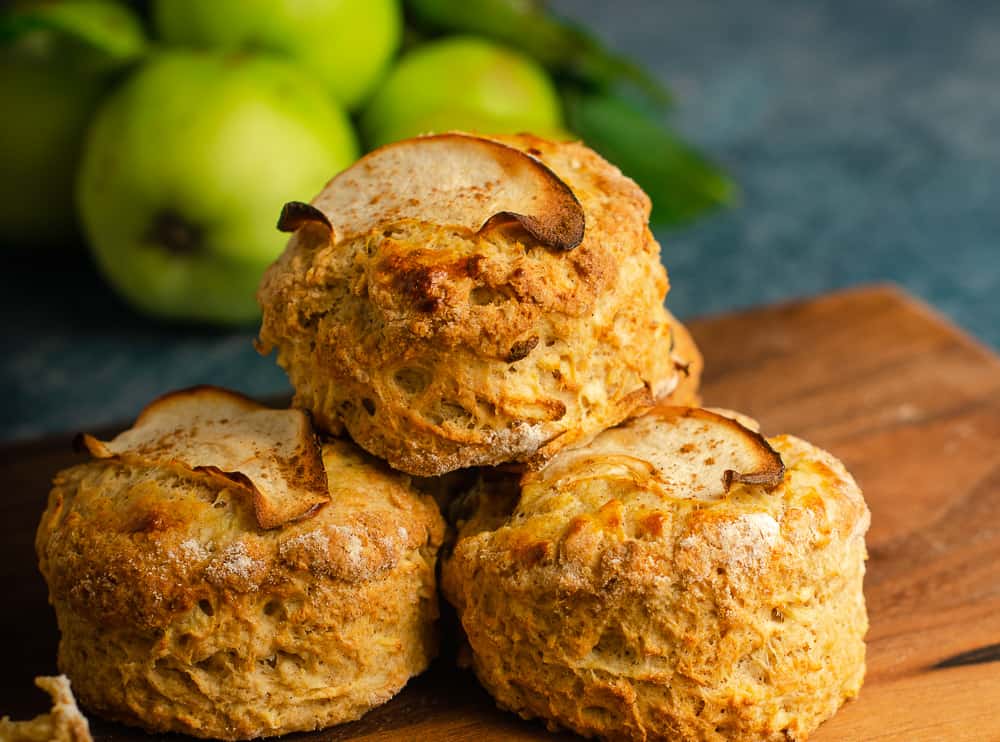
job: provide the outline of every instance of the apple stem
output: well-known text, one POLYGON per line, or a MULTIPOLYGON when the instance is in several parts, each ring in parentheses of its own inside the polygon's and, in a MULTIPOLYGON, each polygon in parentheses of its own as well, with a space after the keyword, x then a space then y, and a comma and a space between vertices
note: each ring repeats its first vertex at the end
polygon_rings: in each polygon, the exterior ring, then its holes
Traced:
POLYGON ((147 235, 147 239, 174 254, 183 255, 191 255, 200 252, 203 246, 203 229, 186 221, 177 211, 167 209, 157 213, 153 220, 147 235))

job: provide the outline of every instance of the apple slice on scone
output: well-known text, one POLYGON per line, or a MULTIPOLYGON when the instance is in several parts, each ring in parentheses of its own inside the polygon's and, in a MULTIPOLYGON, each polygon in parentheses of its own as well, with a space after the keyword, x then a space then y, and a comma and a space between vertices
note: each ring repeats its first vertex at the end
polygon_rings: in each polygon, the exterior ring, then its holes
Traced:
POLYGON ((784 467, 780 456, 762 435, 739 419, 702 408, 659 406, 643 415, 601 433, 585 446, 564 451, 556 455, 544 469, 526 474, 522 483, 551 481, 590 476, 599 471, 606 475, 608 469, 616 469, 657 482, 662 493, 673 497, 711 500, 724 496, 737 483, 760 486, 770 490, 782 482, 784 467))
POLYGON ((307 412, 296 409, 272 409, 234 392, 210 386, 201 386, 170 393, 154 401, 141 412, 132 428, 105 443, 86 433, 80 437, 83 444, 94 457, 179 465, 200 473, 225 479, 227 483, 251 496, 258 525, 262 528, 274 528, 309 515, 331 499, 320 447, 307 412))
POLYGON ((311 205, 294 202, 285 205, 278 226, 285 231, 295 231, 311 220, 330 230, 335 243, 405 219, 414 219, 481 233, 506 223, 516 222, 542 244, 560 250, 571 250, 583 240, 585 224, 583 209, 573 192, 551 169, 531 155, 496 141, 457 132, 405 140, 377 149, 331 180, 311 205))

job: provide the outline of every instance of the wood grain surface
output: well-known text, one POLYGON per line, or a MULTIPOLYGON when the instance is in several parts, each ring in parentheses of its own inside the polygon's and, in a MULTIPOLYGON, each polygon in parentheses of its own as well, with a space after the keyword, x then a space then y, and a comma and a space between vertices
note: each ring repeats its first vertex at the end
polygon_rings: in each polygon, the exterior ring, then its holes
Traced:
MULTIPOLYGON (((957 741, 1000 742, 1000 464, 1000 359, 919 303, 890 287, 874 287, 694 322, 691 327, 706 356, 705 401, 709 404, 735 408, 760 418, 767 433, 790 432, 806 438, 841 457, 860 482, 872 511, 866 591, 870 616, 868 675, 859 700, 848 704, 812 737, 817 742, 840 740, 957 741)), ((56 628, 36 566, 31 540, 53 473, 79 459, 67 437, 9 447, 0 451, 0 530, 0 571, 5 595, 0 623, 4 646, 0 677, 0 712, 23 718, 45 708, 45 698, 30 685, 33 675, 55 672, 56 628)), ((427 674, 413 681, 396 699, 357 722, 324 732, 290 737, 297 740, 571 740, 497 710, 469 673, 455 669, 451 651, 446 651, 427 674)), ((147 735, 93 719, 96 740, 150 740, 147 735)))

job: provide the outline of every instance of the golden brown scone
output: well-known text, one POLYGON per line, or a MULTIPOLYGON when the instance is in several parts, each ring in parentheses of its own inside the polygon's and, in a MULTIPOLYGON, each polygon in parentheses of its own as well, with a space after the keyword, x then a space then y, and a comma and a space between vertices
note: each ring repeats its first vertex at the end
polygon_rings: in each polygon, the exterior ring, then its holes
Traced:
POLYGON ((87 720, 77 707, 68 679, 64 675, 36 677, 35 684, 51 696, 53 706, 51 712, 40 715, 28 721, 13 721, 7 716, 0 718, 0 742, 92 742, 87 720))
POLYGON ((704 364, 702 355, 688 329, 668 312, 673 342, 672 356, 679 374, 676 387, 666 396, 658 404, 680 406, 697 406, 701 405, 700 385, 704 364))
MULTIPOLYGON (((104 716, 158 732, 175 731, 201 737, 243 739, 316 729, 357 718, 397 693, 410 677, 422 671, 436 652, 435 560, 444 529, 440 514, 429 497, 417 495, 405 478, 347 442, 334 440, 321 446, 330 500, 303 518, 264 529, 250 492, 215 469, 193 470, 185 461, 157 461, 161 451, 147 442, 128 452, 76 466, 58 474, 37 534, 36 547, 60 628, 59 666, 72 680, 81 704, 104 716)), ((261 470, 272 486, 276 475, 296 477, 297 464, 288 471, 261 470)), ((271 440, 256 438, 263 449, 276 448, 271 440)), ((120 448, 121 436, 108 447, 120 448)))
POLYGON ((460 468, 516 461, 538 465, 562 448, 587 439, 670 394, 682 378, 669 351, 672 321, 662 306, 669 285, 648 220, 651 202, 634 182, 581 143, 556 143, 525 135, 484 139, 456 133, 396 143, 376 151, 334 179, 313 203, 286 210, 282 224, 296 232, 283 255, 265 274, 258 296, 264 314, 259 342, 263 352, 274 348, 295 389, 295 404, 310 410, 319 426, 337 432, 345 428, 356 442, 400 470, 427 477, 460 468), (573 230, 583 224, 582 240, 573 248, 573 230), (527 186, 504 189, 509 180, 527 186))
POLYGON ((468 637, 477 676, 503 707, 586 735, 614 739, 690 741, 803 740, 846 699, 856 696, 863 680, 867 619, 862 589, 869 512, 857 486, 840 461, 791 435, 765 439, 736 422, 706 411, 666 407, 599 435, 589 446, 557 454, 545 469, 511 481, 481 484, 460 504, 459 538, 442 571, 443 590, 457 610, 468 637))

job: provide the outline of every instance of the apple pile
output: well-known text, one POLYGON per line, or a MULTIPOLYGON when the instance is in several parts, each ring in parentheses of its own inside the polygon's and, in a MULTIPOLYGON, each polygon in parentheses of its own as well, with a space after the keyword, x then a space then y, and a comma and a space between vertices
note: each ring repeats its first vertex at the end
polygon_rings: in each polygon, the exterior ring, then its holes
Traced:
POLYGON ((148 314, 169 319, 226 324, 250 323, 259 317, 254 294, 262 272, 284 248, 274 222, 284 202, 310 200, 333 175, 350 165, 362 151, 423 133, 459 130, 489 133, 528 131, 552 138, 581 137, 635 178, 654 197, 654 219, 667 224, 684 221, 731 199, 733 186, 717 169, 663 126, 662 113, 667 93, 636 66, 610 53, 586 32, 549 16, 539 4, 513 0, 156 0, 132 5, 120 0, 26 0, 0 12, 0 104, 7 113, 0 145, 0 243, 37 249, 72 242, 79 226, 103 276, 131 305, 148 314))

